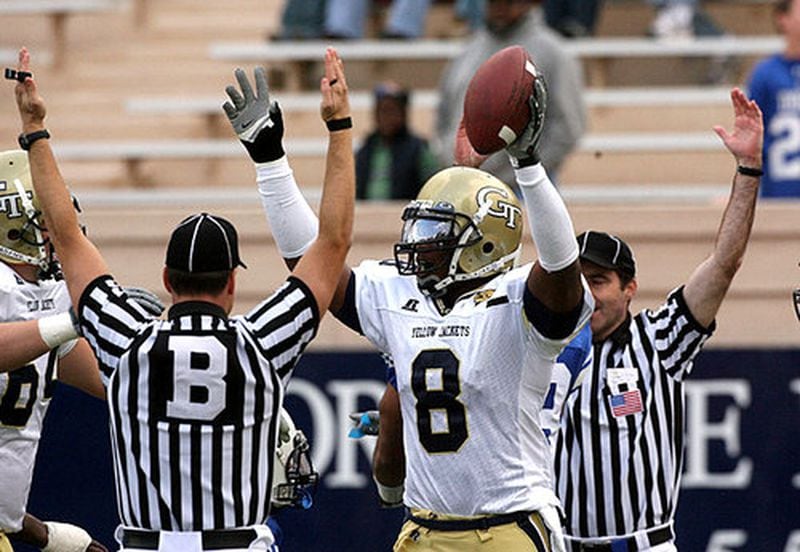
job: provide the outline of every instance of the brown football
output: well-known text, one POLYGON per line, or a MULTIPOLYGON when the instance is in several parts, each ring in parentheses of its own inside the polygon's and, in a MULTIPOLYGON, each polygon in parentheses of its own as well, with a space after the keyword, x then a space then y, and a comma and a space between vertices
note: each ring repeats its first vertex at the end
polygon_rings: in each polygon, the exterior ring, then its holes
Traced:
POLYGON ((532 93, 535 79, 540 77, 531 57, 523 47, 517 45, 506 48, 494 54, 480 66, 469 83, 464 102, 464 121, 466 133, 473 147, 478 153, 486 155, 499 151, 514 141, 526 127, 531 117, 529 99, 532 93))

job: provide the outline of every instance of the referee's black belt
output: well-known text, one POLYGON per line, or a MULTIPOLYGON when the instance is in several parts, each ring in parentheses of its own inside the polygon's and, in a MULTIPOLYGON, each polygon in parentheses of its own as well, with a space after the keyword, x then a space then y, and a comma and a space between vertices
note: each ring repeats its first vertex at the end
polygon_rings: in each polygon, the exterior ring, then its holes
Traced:
MULTIPOLYGON (((640 550, 635 537, 625 537, 627 538, 613 539, 603 542, 592 542, 568 541, 568 548, 573 552, 635 552, 640 550)), ((657 529, 650 530, 645 533, 650 547, 656 546, 663 543, 671 541, 674 537, 672 529, 668 526, 657 529)))
MULTIPOLYGON (((258 535, 254 529, 231 529, 227 530, 205 530, 200 532, 203 550, 221 550, 235 548, 248 548, 258 535)), ((133 529, 123 529, 122 538, 122 544, 124 548, 132 548, 150 550, 158 550, 160 539, 160 531, 133 529)))
POLYGON ((407 511, 405 519, 428 529, 440 531, 455 531, 486 530, 492 527, 523 521, 529 518, 534 512, 519 512, 467 519, 436 519, 424 518, 416 516, 407 511))

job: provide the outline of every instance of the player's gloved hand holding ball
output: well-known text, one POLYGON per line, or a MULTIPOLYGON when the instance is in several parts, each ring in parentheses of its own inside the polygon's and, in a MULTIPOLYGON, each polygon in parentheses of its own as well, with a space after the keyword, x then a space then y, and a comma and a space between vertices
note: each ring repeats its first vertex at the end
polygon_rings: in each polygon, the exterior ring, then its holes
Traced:
POLYGON ((538 147, 543 129, 547 103, 547 93, 544 79, 541 75, 533 81, 533 89, 528 100, 531 114, 530 120, 521 134, 517 139, 505 148, 513 166, 516 168, 533 165, 539 162, 538 147))
POLYGON ((543 127, 547 100, 547 95, 544 77, 538 69, 529 53, 520 45, 513 45, 495 53, 479 67, 468 85, 465 97, 462 124, 458 134, 465 134, 474 152, 465 147, 463 137, 457 136, 455 158, 460 163, 476 167, 480 164, 480 156, 486 156, 505 149, 515 168, 533 165, 539 162, 537 148, 543 127))
POLYGON ((223 103, 223 108, 234 130, 247 150, 253 161, 257 163, 264 163, 277 160, 285 155, 282 143, 284 128, 281 110, 277 102, 270 100, 266 76, 263 68, 257 67, 254 72, 256 87, 255 94, 244 70, 237 68, 235 73, 241 92, 231 85, 225 88, 230 100, 223 103))

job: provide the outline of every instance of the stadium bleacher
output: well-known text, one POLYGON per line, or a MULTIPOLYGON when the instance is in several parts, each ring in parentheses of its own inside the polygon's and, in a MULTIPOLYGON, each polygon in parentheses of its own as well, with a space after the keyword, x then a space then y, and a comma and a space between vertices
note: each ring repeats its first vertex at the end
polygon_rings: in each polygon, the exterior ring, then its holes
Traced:
MULTIPOLYGON (((253 62, 292 56, 308 60, 321 56, 322 43, 264 43, 265 34, 275 34, 282 1, 238 0, 198 5, 191 0, 127 0, 0 2, 7 30, 0 41, 0 60, 11 65, 17 47, 24 43, 33 49, 37 75, 49 107, 49 123, 64 173, 73 189, 84 199, 92 235, 111 257, 115 271, 159 288, 150 278, 158 274, 163 236, 187 209, 221 207, 246 221, 245 246, 254 249, 269 243, 251 185, 253 170, 220 113, 224 86, 232 81, 233 58, 217 59, 222 42, 243 44, 234 58, 249 68, 253 62), (50 12, 3 11, 11 5, 82 5, 87 9, 69 14, 69 39, 62 50, 55 46, 50 12), (154 222, 146 228, 135 222, 145 209, 154 222), (68 54, 69 63, 58 64, 55 55, 68 54), (131 266, 130 258, 153 260, 131 266), (88 9, 102 3, 105 9, 88 9)), ((768 5, 761 1, 707 1, 710 13, 736 36, 669 44, 642 38, 652 10, 641 0, 607 1, 596 40, 573 41, 567 46, 588 63, 590 130, 561 173, 561 190, 573 210, 577 228, 607 228, 630 235, 637 250, 647 250, 642 278, 651 294, 639 299, 645 303, 662 294, 709 248, 733 165, 709 126, 729 122, 728 85, 739 83, 755 59, 780 47, 780 40, 770 32, 768 5), (730 83, 711 85, 699 79, 710 55, 735 57, 738 65, 730 83), (672 251, 681 251, 687 267, 664 266, 672 251), (708 220, 709 227, 698 228, 693 220, 708 220)), ((778 307, 797 276, 791 244, 797 242, 795 203, 762 204, 750 253, 721 314, 736 322, 720 325, 733 333, 715 338, 715 345, 738 343, 746 327, 747 339, 755 343, 793 343, 792 315, 778 307), (769 324, 748 324, 747 316, 779 311, 769 324), (782 256, 787 259, 765 279, 762 263, 782 256)), ((374 79, 391 73, 391 65, 401 65, 400 73, 420 75, 412 102, 414 126, 425 133, 431 132, 436 104, 436 78, 443 63, 458 51, 465 28, 452 20, 451 5, 437 6, 428 40, 412 43, 342 42, 339 49, 353 71, 353 107, 357 128, 366 130, 370 124, 370 86, 374 79)), ((287 147, 303 191, 315 201, 321 181, 325 135, 318 119, 316 94, 298 83, 273 81, 288 120, 287 147)), ((385 255, 397 232, 394 226, 374 234, 368 225, 399 215, 399 205, 361 205, 354 258, 385 255)), ((0 128, 10 149, 19 128, 11 94, 0 105, 0 128)), ((363 342, 327 323, 317 346, 363 347, 363 342)), ((252 273, 276 282, 283 270, 274 263, 252 273)), ((255 279, 245 286, 244 309, 257 290, 255 279)), ((304 63, 314 79, 314 63, 304 63)))

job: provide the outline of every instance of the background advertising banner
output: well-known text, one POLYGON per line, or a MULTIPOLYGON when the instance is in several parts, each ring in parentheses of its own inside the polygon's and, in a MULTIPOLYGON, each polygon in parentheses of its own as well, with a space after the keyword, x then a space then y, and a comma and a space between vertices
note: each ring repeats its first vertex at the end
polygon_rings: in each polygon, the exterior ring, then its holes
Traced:
MULTIPOLYGON (((800 350, 708 350, 700 355, 687 390, 688 411, 684 473, 676 523, 679 549, 683 552, 757 551, 762 552, 800 552, 800 350)), ((384 389, 385 364, 376 353, 310 353, 303 357, 288 388, 286 406, 311 442, 315 466, 322 476, 311 510, 283 510, 275 513, 284 533, 283 551, 385 551, 390 549, 402 521, 402 510, 380 510, 369 466, 375 438, 350 439, 350 412, 374 408, 384 389)), ((112 533, 118 523, 105 403, 60 385, 47 416, 28 511, 42 519, 69 521, 84 527, 111 549, 117 549, 112 533)))

